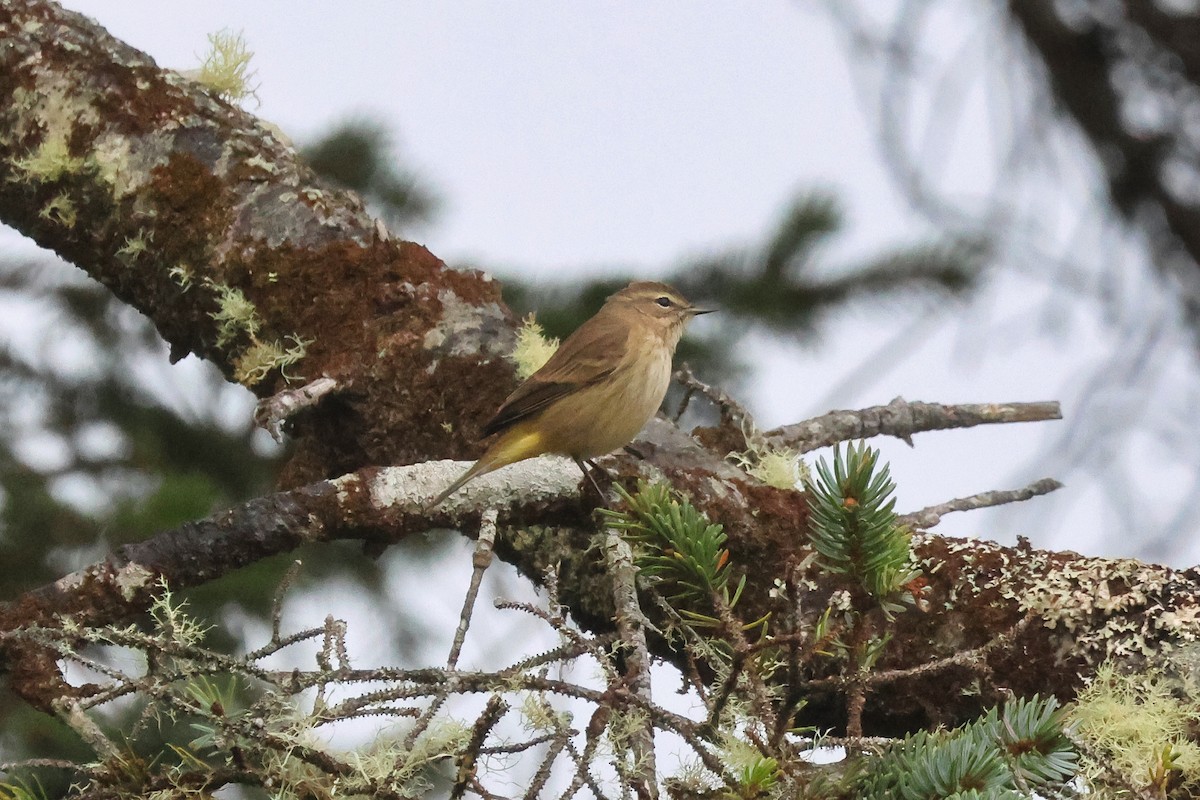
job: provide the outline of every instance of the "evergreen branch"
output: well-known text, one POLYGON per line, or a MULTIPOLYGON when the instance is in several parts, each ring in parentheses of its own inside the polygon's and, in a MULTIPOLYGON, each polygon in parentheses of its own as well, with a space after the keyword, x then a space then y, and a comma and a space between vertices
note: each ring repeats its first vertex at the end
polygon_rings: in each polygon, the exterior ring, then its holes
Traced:
POLYGON ((1036 695, 1028 699, 1019 698, 1007 703, 1001 713, 995 706, 983 716, 953 731, 933 733, 924 730, 908 737, 871 762, 858 782, 857 797, 869 800, 900 797, 913 798, 978 796, 1001 800, 1029 798, 1032 788, 1061 786, 1075 775, 1077 757, 1065 731, 1065 712, 1053 697, 1041 698, 1036 695))
POLYGON ((740 593, 741 585, 730 596, 730 553, 724 546, 727 538, 722 525, 709 522, 707 517, 686 500, 676 499, 671 489, 664 484, 639 481, 636 494, 631 495, 619 486, 615 487, 628 507, 628 511, 598 510, 612 528, 625 534, 639 549, 636 560, 640 575, 665 591, 668 601, 680 601, 694 607, 680 611, 696 625, 712 624, 712 619, 703 615, 711 611, 715 597, 732 606, 740 593))
POLYGON ((897 523, 892 495, 895 487, 886 464, 877 468, 879 452, 861 444, 846 447, 844 456, 841 447, 835 448, 832 467, 820 458, 806 486, 809 508, 809 534, 822 566, 833 573, 848 576, 881 603, 917 576, 911 565, 910 536, 897 523))

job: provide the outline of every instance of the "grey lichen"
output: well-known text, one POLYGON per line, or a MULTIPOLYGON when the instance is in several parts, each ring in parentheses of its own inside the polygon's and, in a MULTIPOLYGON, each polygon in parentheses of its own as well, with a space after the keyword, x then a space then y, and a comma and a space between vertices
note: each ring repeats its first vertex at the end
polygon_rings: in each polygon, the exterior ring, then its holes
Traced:
POLYGON ((155 578, 155 573, 137 563, 129 563, 119 569, 113 578, 113 582, 125 600, 130 601, 155 578))
POLYGON ((963 582, 953 587, 947 601, 954 606, 963 594, 975 597, 994 591, 1023 611, 1037 613, 1047 628, 1061 633, 1061 657, 1082 656, 1095 665, 1111 659, 1124 663, 1158 662, 1200 641, 1200 608, 1192 596, 1171 589, 1186 581, 1170 568, 1130 559, 1083 558, 1030 549, 1017 553, 992 542, 968 540, 950 544, 951 551, 960 554, 967 568, 959 571, 963 582))
POLYGON ((478 306, 465 302, 451 290, 444 289, 438 292, 438 299, 442 307, 441 320, 425 334, 423 343, 425 348, 440 356, 467 356, 480 354, 505 358, 512 352, 513 336, 507 317, 501 307, 496 302, 478 306))

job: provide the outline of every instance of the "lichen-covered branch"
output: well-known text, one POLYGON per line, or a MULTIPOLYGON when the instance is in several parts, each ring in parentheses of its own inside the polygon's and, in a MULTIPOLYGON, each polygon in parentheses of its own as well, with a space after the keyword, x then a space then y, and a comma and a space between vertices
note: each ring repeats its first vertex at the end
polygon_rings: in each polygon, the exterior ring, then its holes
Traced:
MULTIPOLYGON (((464 465, 453 461, 365 471, 273 495, 118 550, 110 557, 0 607, 0 630, 11 687, 44 710, 63 697, 88 691, 64 684, 54 655, 10 633, 33 626, 91 626, 118 621, 144 611, 154 599, 160 579, 173 587, 194 586, 306 542, 341 538, 383 546, 408 534, 454 523, 473 530, 487 507, 496 510, 496 553, 538 582, 559 564, 557 596, 587 632, 613 632, 612 585, 601 556, 589 548, 597 530, 579 494, 579 473, 568 460, 536 459, 484 477, 438 511, 432 523, 420 510, 464 465)), ((893 734, 909 729, 915 716, 942 723, 966 720, 1005 691, 1070 695, 1093 666, 1108 658, 1131 663, 1185 649, 1200 632, 1200 574, 1130 561, 1083 558, 1074 554, 918 535, 913 544, 924 575, 921 606, 897 616, 881 670, 913 670, 873 689, 863 715, 865 734, 893 734), (935 676, 913 667, 987 646, 1032 612, 1034 619, 1010 641, 981 650, 996 681, 978 693, 978 666, 940 669, 935 676)), ((804 630, 835 598, 807 543, 804 495, 744 481, 720 481, 679 473, 675 477, 696 506, 725 525, 731 570, 749 577, 737 609, 743 619, 790 619, 804 630)), ((832 688, 807 695, 809 704, 797 723, 837 728, 842 712, 832 688)), ((647 640, 653 654, 689 670, 688 654, 651 635, 647 640)), ((653 630, 674 624, 659 606, 645 611, 653 630)), ((626 460, 619 469, 621 481, 631 481, 636 465, 626 460)))
POLYGON ((214 362, 227 376, 266 397, 295 382, 328 376, 344 388, 337 402, 324 402, 294 422, 293 433, 300 444, 285 479, 292 486, 374 464, 407 464, 433 457, 468 454, 477 429, 514 385, 513 369, 501 356, 510 348, 514 325, 494 282, 480 273, 451 271, 420 245, 384 238, 358 197, 319 182, 282 134, 177 72, 159 67, 148 56, 113 38, 91 20, 44 0, 15 0, 0 4, 0 219, 80 267, 154 322, 177 359, 191 352, 214 362))

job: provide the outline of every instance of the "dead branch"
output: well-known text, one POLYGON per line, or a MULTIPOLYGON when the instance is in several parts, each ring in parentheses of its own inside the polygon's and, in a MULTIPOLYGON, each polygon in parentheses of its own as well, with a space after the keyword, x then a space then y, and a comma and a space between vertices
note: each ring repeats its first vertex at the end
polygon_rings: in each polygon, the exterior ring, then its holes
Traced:
POLYGON ((892 436, 912 445, 912 434, 920 432, 973 427, 978 425, 1041 421, 1061 419, 1061 409, 1057 402, 946 405, 921 402, 910 402, 898 397, 887 405, 858 410, 832 411, 822 416, 767 432, 764 436, 771 447, 790 448, 805 452, 845 441, 870 438, 881 435, 892 436))
POLYGON ((1007 491, 999 490, 977 494, 928 507, 912 513, 899 516, 896 520, 901 524, 917 529, 926 530, 935 526, 941 521, 942 516, 953 512, 971 510, 1025 501, 1063 488, 1063 484, 1054 479, 1044 478, 1020 489, 1007 491))

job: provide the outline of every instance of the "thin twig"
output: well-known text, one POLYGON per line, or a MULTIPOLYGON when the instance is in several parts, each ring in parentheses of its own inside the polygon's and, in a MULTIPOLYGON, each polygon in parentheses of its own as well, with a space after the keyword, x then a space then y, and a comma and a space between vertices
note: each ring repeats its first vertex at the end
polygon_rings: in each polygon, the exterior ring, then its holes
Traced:
POLYGON ((496 534, 498 511, 494 508, 488 508, 482 514, 473 560, 473 571, 470 585, 466 594, 447 664, 447 668, 452 670, 456 667, 465 639, 484 573, 492 561, 496 534))
POLYGON ((65 760, 48 758, 32 758, 23 760, 10 762, 0 762, 0 772, 10 773, 16 770, 41 768, 50 769, 61 769, 79 772, 85 771, 87 767, 81 764, 65 760))
POLYGON ((495 745, 482 747, 478 750, 479 755, 507 755, 521 753, 531 748, 548 742, 554 739, 556 734, 545 734, 525 741, 504 745, 495 745))
POLYGON ((1021 489, 1011 490, 997 490, 955 499, 898 517, 897 522, 915 529, 926 530, 937 525, 943 516, 951 512, 971 510, 1024 501, 1050 493, 1063 487, 1063 483, 1051 478, 1043 478, 1021 489))
MULTIPOLYGON (((636 587, 637 571, 630 546, 616 530, 608 529, 605 540, 605 553, 615 606, 615 622, 623 644, 627 683, 634 694, 651 704, 650 660, 645 633, 646 621, 638 600, 636 587)), ((648 721, 647 726, 631 737, 630 748, 634 765, 633 786, 639 796, 658 798, 654 745, 654 725, 648 721)))
POLYGON ((471 737, 461 756, 456 780, 450 795, 451 800, 461 800, 469 784, 476 776, 476 763, 486 738, 510 707, 500 695, 492 695, 473 727, 471 737))
POLYGON ((750 439, 761 440, 752 415, 744 406, 721 388, 709 385, 697 378, 688 365, 684 362, 674 374, 674 379, 686 390, 674 418, 675 423, 679 420, 688 407, 691 397, 698 393, 707 398, 719 411, 722 426, 727 426, 736 430, 748 440, 747 444, 758 444, 757 440, 751 443, 750 439))
MULTIPOLYGON (((1010 643, 1022 633, 1039 615, 1035 612, 1030 612, 1006 631, 977 648, 959 652, 947 657, 913 667, 868 673, 863 679, 864 686, 870 689, 905 679, 929 675, 955 667, 978 668, 988 653, 1010 643)), ((808 691, 845 688, 850 679, 843 677, 832 677, 812 680, 805 683, 805 687, 808 691)))
MULTIPOLYGON (((558 727, 557 734, 551 743, 538 769, 535 773, 524 796, 525 800, 535 800, 540 794, 550 776, 554 763, 565 748, 570 736, 570 731, 563 727, 558 727)), ((557 721, 558 717, 553 708, 545 703, 550 718, 557 721)))
POLYGON ((1022 634, 1039 615, 1035 612, 1031 611, 1006 631, 977 648, 960 652, 946 658, 909 668, 888 670, 872 673, 868 676, 868 685, 873 688, 900 680, 917 677, 942 671, 951 667, 958 666, 976 668, 983 663, 985 656, 993 650, 1006 646, 1022 634))
POLYGON ((285 573, 277 587, 272 606, 272 630, 271 643, 279 643, 280 637, 283 603, 287 593, 290 589, 292 584, 298 575, 302 565, 301 560, 294 560, 285 573))
POLYGON ((598 800, 604 796, 590 770, 590 765, 601 742, 611 716, 612 708, 600 704, 594 711, 585 732, 585 746, 582 753, 576 756, 576 771, 571 783, 561 796, 561 800, 569 800, 586 784, 598 800))
POLYGON ((254 415, 255 424, 267 430, 277 442, 282 442, 282 426, 284 421, 301 410, 314 406, 325 396, 338 387, 338 381, 328 377, 321 377, 299 388, 285 390, 259 402, 254 415))
POLYGON ((912 434, 926 431, 973 427, 978 425, 1041 421, 1062 419, 1059 402, 948 405, 919 402, 910 402, 898 397, 887 405, 858 410, 837 410, 806 421, 774 429, 764 435, 768 445, 778 448, 788 447, 804 452, 846 441, 885 435, 896 437, 912 445, 912 434))

